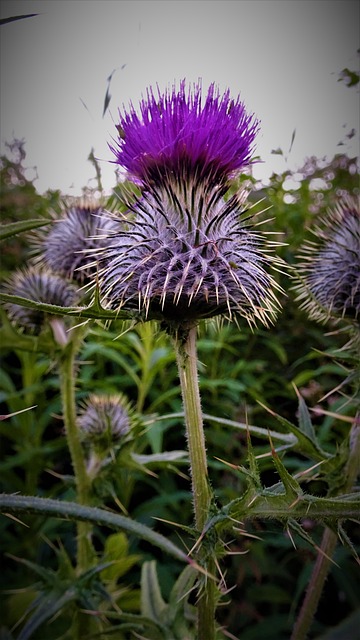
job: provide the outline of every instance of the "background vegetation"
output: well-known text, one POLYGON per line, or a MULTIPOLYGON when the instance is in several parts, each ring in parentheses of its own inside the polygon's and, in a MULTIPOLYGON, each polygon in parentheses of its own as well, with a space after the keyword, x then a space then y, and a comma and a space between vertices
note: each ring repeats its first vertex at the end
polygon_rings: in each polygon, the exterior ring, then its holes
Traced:
MULTIPOLYGON (((344 335, 310 321, 295 302, 290 279, 279 273, 278 278, 285 291, 282 297, 283 310, 275 326, 268 330, 210 322, 199 327, 200 380, 211 479, 220 505, 237 498, 246 490, 246 475, 238 470, 248 464, 247 430, 233 427, 228 421, 286 432, 275 414, 297 424, 300 395, 307 403, 319 443, 330 454, 342 448, 355 412, 352 385, 346 381, 348 362, 330 355, 345 343, 344 335)), ((185 615, 174 606, 174 586, 183 566, 180 561, 158 550, 140 537, 112 530, 102 524, 93 528, 98 567, 81 582, 75 575, 75 524, 70 521, 23 513, 20 518, 5 514, 1 519, 1 541, 5 552, 2 572, 2 638, 49 640, 68 638, 75 609, 102 611, 102 629, 94 628, 88 637, 115 638, 159 638, 158 631, 142 625, 140 615, 156 618, 167 602, 173 630, 162 637, 186 639, 179 619, 185 615), (146 580, 154 597, 152 604, 146 601, 146 580)), ((193 544, 185 529, 192 524, 192 506, 184 439, 181 399, 174 354, 166 336, 150 323, 137 325, 91 321, 79 354, 76 394, 78 405, 92 393, 124 393, 138 416, 138 426, 133 438, 114 452, 113 458, 92 485, 92 505, 104 507, 155 529, 184 550, 193 544)), ((56 355, 49 349, 23 347, 22 336, 10 328, 5 313, 0 338, 2 365, 0 377, 1 414, 16 414, 0 422, 2 457, 0 469, 2 492, 75 500, 73 472, 63 426, 56 355)), ((274 521, 247 521, 228 543, 229 554, 222 560, 228 593, 217 617, 232 636, 244 640, 287 640, 318 550, 308 541, 274 521)), ((252 187, 250 199, 264 219, 263 230, 279 233, 279 253, 291 265, 313 222, 345 193, 359 193, 356 159, 339 154, 329 162, 310 157, 301 170, 272 176, 266 188, 247 175, 240 178, 252 187)), ((339 544, 310 637, 328 639, 358 637, 360 610, 359 576, 354 551, 359 542, 359 528, 351 521, 344 524, 344 539, 351 539, 353 547, 339 544)), ((1 157, 2 221, 8 223, 50 217, 51 210, 60 211, 60 192, 37 193, 33 180, 26 179, 24 142, 14 140, 6 157, 1 157)), ((2 243, 1 275, 3 279, 31 258, 27 234, 21 234, 2 243)), ((250 436, 264 487, 278 482, 268 438, 250 436)), ((311 466, 308 459, 289 448, 279 454, 288 472, 298 474, 311 466)), ((307 491, 317 496, 328 495, 330 479, 315 471, 303 477, 307 491)), ((323 527, 308 517, 300 523, 316 545, 320 543, 323 527)), ((119 185, 104 205, 112 208, 123 187, 119 185)), ((186 612, 191 629, 193 594, 189 596, 186 612)))

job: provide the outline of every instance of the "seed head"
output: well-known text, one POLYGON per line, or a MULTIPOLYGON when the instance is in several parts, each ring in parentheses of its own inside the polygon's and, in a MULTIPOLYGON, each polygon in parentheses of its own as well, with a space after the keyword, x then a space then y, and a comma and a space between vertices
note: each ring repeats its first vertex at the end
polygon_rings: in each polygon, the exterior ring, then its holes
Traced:
POLYGON ((358 320, 360 316, 360 199, 355 197, 346 196, 338 203, 336 207, 320 220, 319 224, 313 230, 316 240, 307 242, 302 248, 298 263, 299 283, 295 286, 298 293, 297 300, 301 303, 301 307, 308 313, 310 318, 324 323, 330 319, 346 318, 358 320))
MULTIPOLYGON (((52 273, 47 270, 39 270, 35 266, 14 272, 8 280, 5 286, 6 291, 12 295, 19 296, 37 302, 41 302, 58 306, 67 307, 73 306, 77 300, 77 292, 75 287, 59 276, 52 273)), ((47 316, 49 315, 40 310, 29 308, 12 303, 7 303, 6 307, 8 311, 10 319, 16 324, 30 332, 38 334, 46 321, 47 316)))

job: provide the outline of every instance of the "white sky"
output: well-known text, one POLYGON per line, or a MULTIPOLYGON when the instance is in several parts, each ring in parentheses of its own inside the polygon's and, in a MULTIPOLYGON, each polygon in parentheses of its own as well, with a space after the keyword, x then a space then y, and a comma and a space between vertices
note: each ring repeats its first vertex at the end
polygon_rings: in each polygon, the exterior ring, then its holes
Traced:
POLYGON ((118 108, 132 100, 135 106, 148 86, 158 83, 162 89, 184 78, 193 83, 202 78, 204 89, 213 81, 222 89, 229 87, 234 96, 240 94, 249 111, 253 111, 262 122, 256 150, 263 162, 255 166, 254 175, 265 180, 273 171, 299 167, 307 156, 330 157, 340 151, 359 156, 359 94, 357 88, 348 88, 337 78, 344 67, 357 70, 359 42, 359 3, 355 0, 129 0, 1 0, 1 18, 33 12, 41 15, 1 26, 1 110, 0 114, 1 154, 14 137, 26 139, 27 166, 36 166, 39 177, 34 183, 39 191, 59 188, 66 194, 79 195, 85 186, 95 186, 94 169, 87 159, 92 147, 100 161, 104 186, 109 192, 115 183, 114 167, 108 145, 114 135, 118 108), (287 165, 270 151, 281 147, 287 155, 293 131, 296 127, 296 136, 287 165), (108 113, 102 118, 107 79, 114 70, 109 92, 112 96, 108 113), (337 145, 353 127, 358 134, 343 146, 337 145))

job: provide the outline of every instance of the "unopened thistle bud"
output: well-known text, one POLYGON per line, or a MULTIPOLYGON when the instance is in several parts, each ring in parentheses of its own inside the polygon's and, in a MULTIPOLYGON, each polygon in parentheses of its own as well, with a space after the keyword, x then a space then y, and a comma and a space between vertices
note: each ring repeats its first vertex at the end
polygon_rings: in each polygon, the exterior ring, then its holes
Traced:
POLYGON ((131 409, 129 404, 125 397, 120 394, 114 395, 100 395, 92 394, 84 404, 77 421, 84 441, 106 447, 119 443, 130 432, 131 426, 131 409))
MULTIPOLYGON (((12 295, 22 297, 35 302, 39 302, 57 306, 66 307, 74 306, 77 301, 77 292, 75 287, 61 277, 50 272, 44 269, 40 270, 35 267, 30 267, 13 273, 8 280, 5 286, 6 292, 12 295)), ((27 331, 38 334, 48 319, 56 317, 48 313, 44 313, 42 310, 30 308, 13 303, 7 303, 6 308, 10 318, 13 322, 27 331)))
POLYGON ((42 252, 41 260, 55 272, 65 277, 73 279, 80 283, 84 283, 87 279, 96 277, 98 261, 96 253, 111 242, 112 235, 118 228, 117 224, 102 207, 91 202, 81 201, 77 206, 64 207, 61 217, 54 220, 54 224, 49 232, 40 236, 40 241, 42 252))
POLYGON ((275 261, 267 251, 265 239, 252 227, 249 214, 244 215, 245 192, 226 198, 231 178, 249 165, 258 123, 254 116, 247 114, 241 99, 231 100, 228 90, 221 96, 212 84, 203 99, 200 83, 187 91, 183 81, 178 89, 156 94, 150 89, 140 105, 140 116, 132 106, 121 117, 118 129, 121 133, 113 150, 117 161, 141 189, 141 195, 129 205, 129 213, 121 218, 122 229, 113 245, 104 250, 100 284, 105 304, 115 309, 123 309, 144 320, 156 319, 171 327, 197 323, 200 319, 223 315, 231 319, 243 317, 252 325, 258 320, 266 324, 275 315, 277 303, 273 290, 277 286, 266 270, 275 261))
POLYGON ((308 314, 310 318, 321 322, 343 318, 359 320, 360 315, 360 198, 345 196, 334 209, 329 211, 312 231, 316 239, 303 245, 300 253, 298 266, 299 282, 296 286, 299 304, 308 314))

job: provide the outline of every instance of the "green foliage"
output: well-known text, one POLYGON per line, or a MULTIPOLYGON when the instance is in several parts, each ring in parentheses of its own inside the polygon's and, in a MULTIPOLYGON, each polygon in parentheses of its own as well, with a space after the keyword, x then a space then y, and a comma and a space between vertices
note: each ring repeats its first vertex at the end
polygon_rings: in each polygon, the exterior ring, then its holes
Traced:
MULTIPOLYGON (((290 279, 279 272, 278 282, 286 291, 282 298, 283 311, 272 329, 255 331, 213 321, 201 324, 198 334, 199 372, 211 482, 215 495, 213 511, 200 540, 193 528, 190 484, 180 391, 175 358, 169 338, 151 323, 137 324, 100 307, 98 299, 86 307, 66 309, 40 304, 49 317, 66 315, 72 326, 86 321, 83 338, 76 355, 75 406, 93 393, 125 393, 137 414, 137 426, 124 446, 109 451, 90 482, 89 505, 78 505, 73 467, 65 436, 59 385, 59 365, 63 353, 48 327, 37 337, 16 329, 2 313, 0 392, 3 418, 0 425, 3 453, 0 469, 2 486, 0 535, 7 553, 2 574, 5 605, 2 617, 5 638, 45 640, 79 637, 79 628, 86 636, 127 640, 133 637, 175 639, 194 638, 194 615, 199 586, 212 576, 197 574, 196 566, 186 554, 197 542, 218 557, 224 576, 219 587, 223 595, 217 621, 233 636, 248 640, 266 636, 267 640, 288 640, 319 547, 324 523, 336 533, 340 541, 311 637, 335 638, 356 625, 355 612, 360 605, 355 571, 359 540, 356 524, 360 507, 357 494, 346 484, 353 445, 351 426, 358 410, 356 361, 342 348, 348 339, 346 331, 332 331, 310 322, 294 302, 290 279), (95 554, 93 565, 80 572, 77 565, 75 520, 89 522, 95 554)), ((260 209, 271 208, 258 216, 264 230, 279 233, 279 254, 292 266, 309 227, 342 193, 358 191, 356 160, 339 154, 329 163, 310 157, 301 170, 272 176, 268 187, 252 181, 251 201, 260 209)), ((2 158, 4 251, 2 270, 4 277, 29 258, 26 234, 49 221, 49 210, 58 208, 59 193, 40 196, 25 175, 23 142, 12 145, 14 160, 2 158)), ((108 201, 109 209, 121 198, 131 197, 131 186, 119 185, 108 201)), ((2 293, 2 299, 33 307, 40 305, 2 293)), ((82 444, 86 468, 93 471, 91 455, 82 444)))

